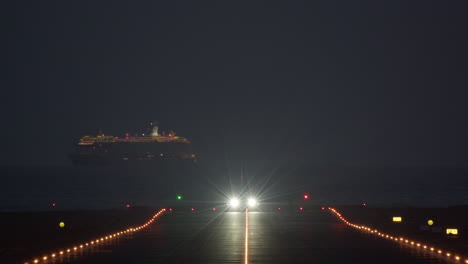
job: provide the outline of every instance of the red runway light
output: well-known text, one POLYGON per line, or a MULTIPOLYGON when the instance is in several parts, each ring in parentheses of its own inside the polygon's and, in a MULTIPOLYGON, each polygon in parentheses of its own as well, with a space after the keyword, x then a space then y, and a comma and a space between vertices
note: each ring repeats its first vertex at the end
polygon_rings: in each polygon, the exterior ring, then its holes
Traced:
POLYGON ((55 207, 57 205, 54 203, 52 203, 52 207, 55 207))
POLYGON ((169 211, 172 212, 174 210, 171 208, 169 208, 169 211))
POLYGON ((130 204, 127 204, 126 207, 129 208, 130 208, 130 204))
POLYGON ((325 210, 325 207, 321 207, 322 210, 325 210))
POLYGON ((309 199, 309 195, 308 194, 304 194, 303 196, 304 200, 308 200, 309 199))
POLYGON ((212 208, 213 211, 217 211, 216 210, 215 206, 214 208, 212 208))
POLYGON ((299 207, 299 211, 300 209, 302 212, 303 208, 304 207, 299 207))
POLYGON ((361 205, 365 206, 368 204, 364 203, 361 205))
POLYGON ((192 208, 191 207, 191 211, 194 211, 196 209, 192 208))
POLYGON ((281 207, 278 207, 278 210, 281 210, 281 207))

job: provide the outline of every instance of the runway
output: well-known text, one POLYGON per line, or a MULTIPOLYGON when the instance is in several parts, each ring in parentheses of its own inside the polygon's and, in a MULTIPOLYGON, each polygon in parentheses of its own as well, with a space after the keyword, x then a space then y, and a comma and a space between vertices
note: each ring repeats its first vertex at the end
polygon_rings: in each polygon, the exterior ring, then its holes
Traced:
POLYGON ((108 242, 97 247, 83 250, 61 258, 52 259, 49 263, 393 263, 448 263, 443 259, 439 259, 424 251, 399 245, 356 230, 344 224, 328 211, 318 210, 303 212, 243 212, 220 212, 207 209, 203 211, 166 213, 146 228, 140 231, 108 242))

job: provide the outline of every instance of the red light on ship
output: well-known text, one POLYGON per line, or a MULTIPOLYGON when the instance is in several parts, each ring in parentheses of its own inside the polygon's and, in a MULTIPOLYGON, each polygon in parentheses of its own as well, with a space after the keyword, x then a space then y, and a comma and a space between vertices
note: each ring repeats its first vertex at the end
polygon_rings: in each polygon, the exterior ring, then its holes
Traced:
POLYGON ((130 204, 127 204, 126 207, 129 208, 131 207, 130 204))
POLYGON ((322 210, 325 210, 325 207, 321 207, 322 210))
POLYGON ((192 208, 191 207, 191 211, 194 211, 196 209, 192 208))
POLYGON ((361 204, 365 207, 367 204, 365 203, 361 204))
POLYGON ((303 211, 304 208, 302 206, 298 208, 300 209, 298 210, 303 211))
POLYGON ((281 210, 281 207, 278 207, 278 210, 281 210))
POLYGON ((169 211, 172 212, 174 210, 171 208, 169 208, 169 211))
POLYGON ((51 206, 54 207, 57 205, 54 203, 52 203, 51 206))
POLYGON ((215 206, 214 208, 212 208, 213 211, 217 211, 216 210, 215 206))
POLYGON ((304 194, 303 196, 304 200, 308 200, 309 199, 309 195, 308 194, 304 194))

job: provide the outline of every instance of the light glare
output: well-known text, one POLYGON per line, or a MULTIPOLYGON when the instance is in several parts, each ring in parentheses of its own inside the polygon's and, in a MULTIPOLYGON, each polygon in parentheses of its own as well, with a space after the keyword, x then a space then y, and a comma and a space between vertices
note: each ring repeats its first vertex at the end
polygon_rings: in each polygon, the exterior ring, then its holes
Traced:
POLYGON ((256 199, 252 198, 249 198, 248 201, 248 206, 251 207, 256 206, 257 204, 257 203, 256 199))
POLYGON ((229 206, 234 207, 240 206, 239 205, 239 200, 236 198, 232 198, 229 202, 229 206))

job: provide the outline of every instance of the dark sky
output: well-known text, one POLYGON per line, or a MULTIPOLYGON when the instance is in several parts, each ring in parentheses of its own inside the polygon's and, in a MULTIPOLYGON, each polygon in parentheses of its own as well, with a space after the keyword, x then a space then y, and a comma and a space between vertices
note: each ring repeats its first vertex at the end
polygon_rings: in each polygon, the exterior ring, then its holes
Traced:
POLYGON ((67 154, 82 134, 94 134, 99 128, 112 135, 144 131, 150 121, 159 120, 163 130, 172 129, 191 139, 202 160, 219 167, 227 166, 225 161, 254 164, 302 163, 320 166, 336 165, 381 166, 468 166, 467 83, 468 64, 467 1, 374 1, 187 1, 12 1, 2 7, 3 32, 2 133, 1 164, 68 164, 67 154))

